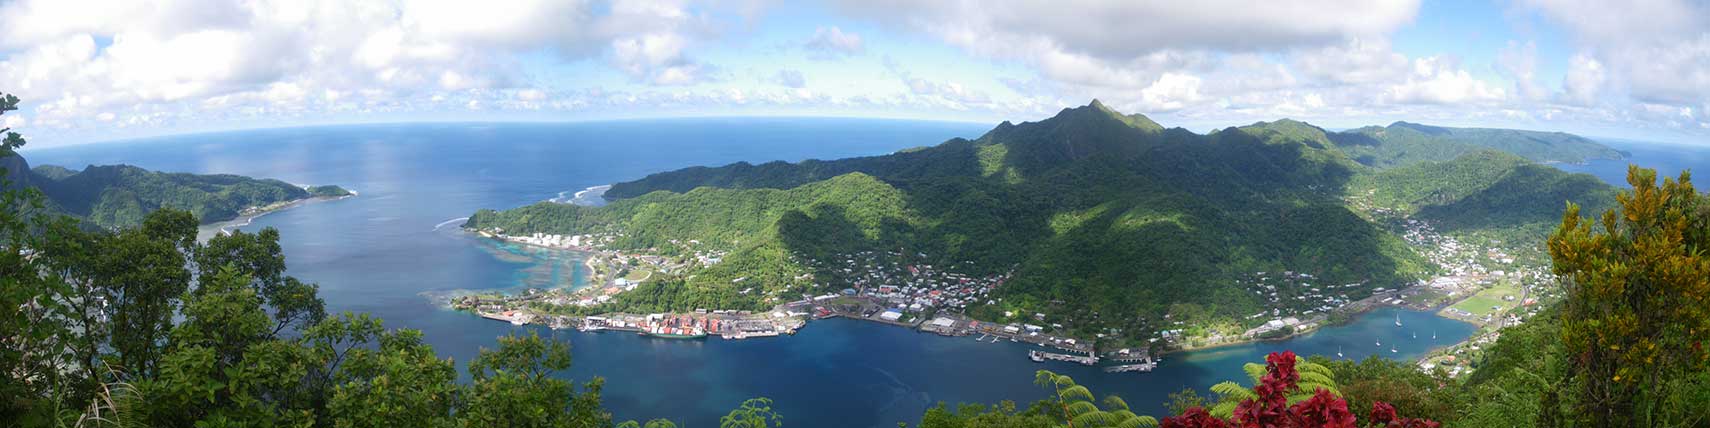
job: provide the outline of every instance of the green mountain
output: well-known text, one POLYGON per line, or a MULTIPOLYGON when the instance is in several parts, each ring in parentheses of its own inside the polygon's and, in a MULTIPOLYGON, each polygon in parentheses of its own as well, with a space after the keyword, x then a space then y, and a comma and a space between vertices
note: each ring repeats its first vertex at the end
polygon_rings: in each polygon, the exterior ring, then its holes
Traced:
MULTIPOLYGON (((1560 201, 1553 202, 1548 216, 1512 206, 1528 198, 1507 196, 1521 185, 1561 181, 1584 185, 1568 174, 1511 157, 1504 174, 1486 173, 1476 185, 1455 186, 1462 194, 1406 199, 1426 190, 1388 188, 1404 178, 1426 179, 1432 170, 1478 161, 1477 157, 1379 171, 1355 161, 1335 134, 1302 122, 1284 120, 1197 134, 1178 128, 1166 129, 1141 115, 1122 115, 1095 101, 1039 122, 1001 124, 976 140, 954 139, 936 146, 873 157, 687 168, 614 185, 605 195, 615 201, 601 208, 542 203, 505 211, 481 210, 464 227, 516 235, 601 233, 615 235, 611 248, 724 255, 718 264, 644 285, 646 301, 618 299, 608 310, 685 310, 698 307, 767 307, 767 295, 795 300, 799 294, 844 288, 851 276, 825 261, 850 258, 851 254, 886 254, 902 263, 931 265, 970 275, 1011 275, 990 300, 968 309, 982 319, 1011 320, 1040 311, 1087 334, 1108 328, 1159 329, 1163 314, 1211 314, 1233 320, 1272 307, 1237 281, 1250 273, 1291 271, 1311 274, 1315 283, 1351 286, 1337 291, 1358 299, 1374 288, 1413 282, 1434 267, 1348 201, 1356 186, 1378 186, 1393 204, 1470 229, 1559 220, 1560 201), (1480 223, 1477 214, 1510 216, 1480 223)), ((1531 199, 1586 196, 1568 190, 1531 199)))
POLYGON ((20 156, 11 156, 15 163, 6 167, 22 167, 23 182, 40 190, 46 197, 50 209, 82 218, 100 227, 117 228, 137 225, 148 213, 161 208, 174 208, 191 212, 206 224, 235 218, 247 209, 260 208, 315 197, 334 197, 351 194, 338 186, 319 186, 308 189, 273 179, 259 179, 227 174, 205 175, 155 172, 129 165, 89 166, 78 172, 57 166, 45 165, 30 169, 20 156))
POLYGON ((1537 164, 1513 154, 1489 150, 1469 152, 1451 161, 1421 163, 1404 167, 1392 168, 1361 176, 1350 187, 1350 194, 1367 194, 1374 205, 1396 210, 1417 219, 1429 221, 1442 231, 1472 234, 1529 245, 1539 244, 1560 222, 1567 201, 1580 202, 1588 213, 1612 209, 1618 189, 1590 175, 1565 173, 1553 167, 1537 164))
POLYGON ((1496 150, 1516 155, 1537 162, 1579 163, 1599 159, 1623 159, 1624 153, 1579 136, 1558 132, 1543 132, 1503 129, 1438 127, 1404 122, 1396 122, 1386 127, 1371 126, 1329 135, 1331 140, 1352 158, 1367 166, 1382 167, 1404 166, 1426 161, 1447 161, 1469 153, 1485 150, 1496 150))

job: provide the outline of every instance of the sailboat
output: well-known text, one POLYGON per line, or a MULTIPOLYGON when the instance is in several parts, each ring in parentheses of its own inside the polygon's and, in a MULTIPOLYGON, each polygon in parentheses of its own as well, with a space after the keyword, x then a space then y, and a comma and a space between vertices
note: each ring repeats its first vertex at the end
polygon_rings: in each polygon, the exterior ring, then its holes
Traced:
POLYGON ((1392 353, 1396 353, 1398 352, 1392 343, 1392 347, 1391 351, 1392 353))
POLYGON ((1338 353, 1337 354, 1339 358, 1344 357, 1344 355, 1342 351, 1342 349, 1339 345, 1338 349, 1338 353))
POLYGON ((1395 325, 1398 326, 1402 326, 1402 324, 1400 320, 1399 319, 1399 314, 1397 314, 1395 320, 1395 325))
POLYGON ((1433 340, 1437 339, 1437 335, 1435 331, 1433 331, 1432 338, 1433 340))
POLYGON ((1377 340, 1375 344, 1376 346, 1380 346, 1381 348, 1381 340, 1377 340))
POLYGON ((1416 332, 1412 332, 1412 337, 1413 339, 1417 339, 1417 335, 1416 332))

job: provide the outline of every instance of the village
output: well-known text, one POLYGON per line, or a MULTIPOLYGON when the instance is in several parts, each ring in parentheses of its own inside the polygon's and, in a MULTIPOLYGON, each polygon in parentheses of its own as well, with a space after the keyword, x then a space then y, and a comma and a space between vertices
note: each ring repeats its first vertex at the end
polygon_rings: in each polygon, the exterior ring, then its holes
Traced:
POLYGON ((1046 313, 1031 315, 1039 323, 989 323, 964 315, 970 306, 997 303, 993 292, 1011 277, 1009 273, 978 276, 958 273, 966 269, 922 263, 928 255, 898 251, 865 251, 804 260, 817 274, 803 275, 803 290, 842 290, 821 295, 803 294, 787 298, 772 291, 767 300, 781 302, 768 311, 737 311, 698 309, 691 313, 564 315, 540 308, 597 307, 656 274, 670 274, 719 263, 726 253, 703 248, 698 241, 671 241, 680 256, 638 255, 604 249, 618 234, 508 236, 499 230, 478 232, 486 237, 535 246, 586 252, 590 286, 569 290, 533 290, 521 296, 464 296, 452 305, 498 321, 591 331, 623 331, 670 339, 692 339, 713 336, 734 340, 792 334, 811 320, 839 317, 883 323, 946 336, 976 336, 977 341, 1029 343, 1048 349, 1028 352, 1030 360, 1096 365, 1101 361, 1127 363, 1105 367, 1111 371, 1150 371, 1158 365, 1155 350, 1184 350, 1288 337, 1313 331, 1333 321, 1331 315, 1357 313, 1382 305, 1429 311, 1485 327, 1472 340, 1431 354, 1420 361, 1422 371, 1441 367, 1458 372, 1455 355, 1478 351, 1478 342, 1494 341, 1503 325, 1517 324, 1533 313, 1513 309, 1534 307, 1554 280, 1545 269, 1520 262, 1500 247, 1500 240, 1477 245, 1437 233, 1426 221, 1394 219, 1398 234, 1437 268, 1440 275, 1394 289, 1367 286, 1366 282, 1330 284, 1305 271, 1256 271, 1237 277, 1234 282, 1266 304, 1267 310, 1247 316, 1245 322, 1259 324, 1240 333, 1187 338, 1180 329, 1156 331, 1144 347, 1100 350, 1092 340, 1058 335, 1065 327, 1046 323, 1046 313))

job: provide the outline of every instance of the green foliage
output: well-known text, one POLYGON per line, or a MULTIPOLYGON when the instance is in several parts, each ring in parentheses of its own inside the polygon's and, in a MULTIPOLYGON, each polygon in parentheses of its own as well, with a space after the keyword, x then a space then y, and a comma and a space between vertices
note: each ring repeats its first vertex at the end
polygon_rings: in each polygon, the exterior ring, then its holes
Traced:
POLYGON ((975 404, 963 404, 952 410, 942 403, 927 410, 917 428, 1053 428, 1058 426, 1057 421, 1047 414, 1048 402, 1040 402, 1026 409, 1018 411, 1014 402, 1004 401, 991 406, 975 404))
POLYGON ((1068 427, 1093 428, 1121 428, 1156 427, 1159 423, 1154 417, 1137 415, 1132 412, 1123 400, 1115 396, 1109 396, 1104 399, 1102 408, 1088 389, 1075 383, 1072 378, 1041 369, 1036 374, 1035 384, 1051 390, 1052 394, 1046 412, 1068 427))
POLYGON ((1446 161, 1471 153, 1484 150, 1496 150, 1516 155, 1537 162, 1552 162, 1575 163, 1598 159, 1621 159, 1625 154, 1585 138, 1566 133, 1477 128, 1448 128, 1401 122, 1397 122, 1386 127, 1371 126, 1329 135, 1329 139, 1352 158, 1365 165, 1384 168, 1404 166, 1430 161, 1446 161))
POLYGON ((336 185, 320 185, 318 186, 310 186, 305 190, 311 195, 317 197, 342 197, 354 194, 348 190, 336 185))
MULTIPOLYGON (((1318 390, 1322 389, 1338 396, 1342 396, 1335 375, 1331 369, 1319 363, 1303 357, 1296 357, 1295 369, 1299 373, 1298 389, 1287 394, 1287 403, 1291 405, 1311 398, 1318 390)), ((1233 381, 1225 381, 1212 386, 1211 391, 1218 395, 1218 402, 1209 409, 1210 414, 1219 418, 1227 419, 1231 417, 1239 404, 1243 401, 1259 399, 1251 386, 1245 386, 1233 381)), ((1242 366, 1253 385, 1258 385, 1267 372, 1266 365, 1255 363, 1247 363, 1242 366)))
POLYGON ((1580 206, 1569 203, 1558 231, 1548 240, 1555 273, 1562 278, 1567 297, 1561 313, 1561 337, 1568 359, 1566 379, 1575 398, 1562 422, 1603 426, 1680 426, 1710 423, 1702 401, 1707 385, 1700 383, 1710 366, 1710 351, 1703 346, 1710 337, 1710 258, 1703 252, 1710 247, 1710 208, 1691 184, 1689 172, 1657 184, 1655 171, 1632 166, 1627 179, 1633 190, 1618 195, 1618 209, 1603 212, 1598 224, 1580 217, 1580 206))
POLYGON ((66 213, 85 218, 99 226, 113 228, 137 225, 147 213, 163 208, 169 208, 188 211, 204 221, 215 222, 236 218, 247 207, 259 207, 311 197, 310 193, 299 187, 279 180, 251 178, 225 174, 205 175, 154 172, 128 165, 105 166, 90 166, 77 173, 57 179, 42 175, 32 177, 31 184, 42 189, 53 204, 66 213))
POLYGON ((772 409, 772 400, 765 398, 756 398, 743 401, 740 406, 720 418, 720 428, 777 428, 783 426, 782 416, 772 409))
MULTIPOLYGON (((1462 407, 1457 389, 1448 386, 1455 382, 1444 374, 1423 372, 1410 363, 1373 356, 1361 361, 1335 360, 1315 356, 1308 359, 1334 372, 1334 380, 1351 409, 1371 409, 1376 401, 1391 404, 1399 414, 1439 421, 1455 420, 1454 410, 1462 407)), ((1356 416, 1363 421, 1367 415, 1356 411, 1356 416)))

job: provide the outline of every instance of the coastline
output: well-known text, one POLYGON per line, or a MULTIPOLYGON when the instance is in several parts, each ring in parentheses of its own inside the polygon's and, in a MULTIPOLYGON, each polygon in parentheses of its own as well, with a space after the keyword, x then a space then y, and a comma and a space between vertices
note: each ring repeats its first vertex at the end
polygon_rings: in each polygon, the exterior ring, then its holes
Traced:
POLYGON ((197 241, 204 242, 219 234, 228 234, 233 230, 252 224, 255 219, 271 213, 315 203, 333 201, 354 197, 360 194, 351 190, 349 195, 331 197, 315 196, 277 203, 261 207, 254 207, 244 210, 247 211, 231 219, 199 225, 197 233, 197 241))

